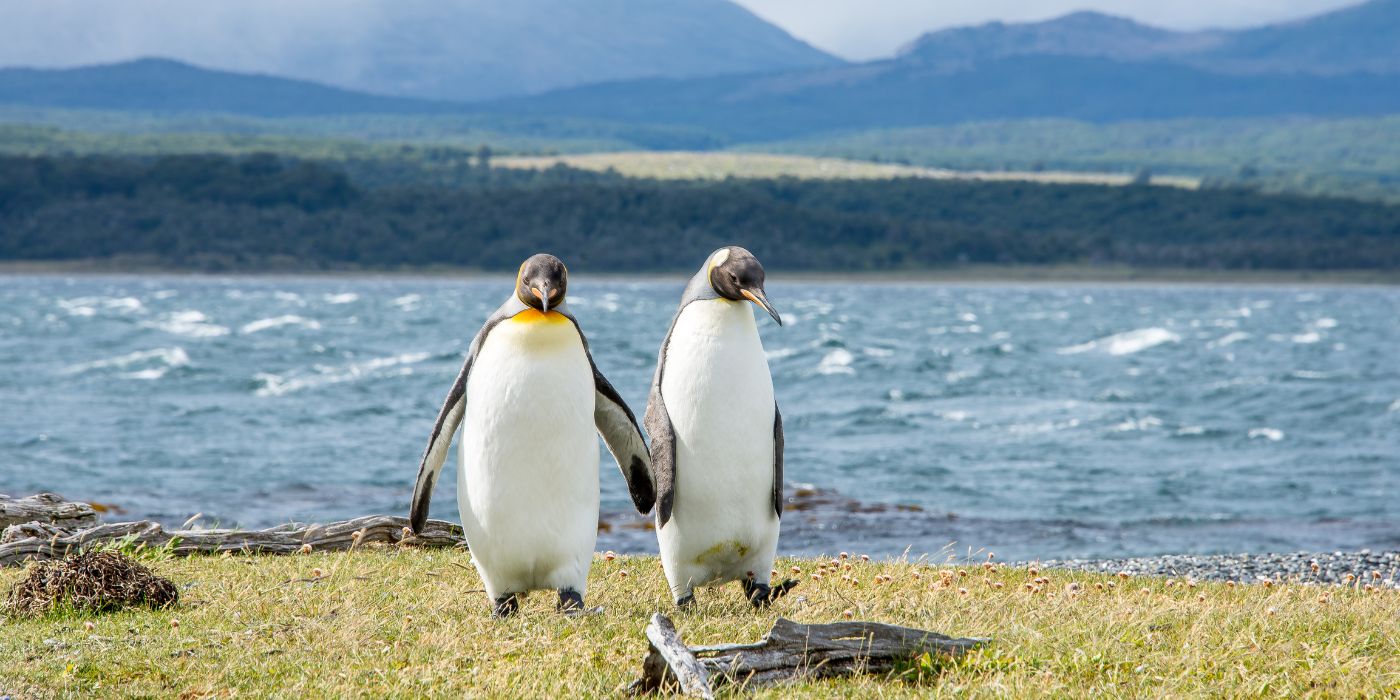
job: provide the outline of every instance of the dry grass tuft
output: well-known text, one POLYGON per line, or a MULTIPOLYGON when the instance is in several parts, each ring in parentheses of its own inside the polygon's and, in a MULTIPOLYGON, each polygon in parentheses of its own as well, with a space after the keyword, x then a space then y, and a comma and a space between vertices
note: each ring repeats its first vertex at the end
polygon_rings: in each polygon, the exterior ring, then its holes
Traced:
POLYGON ((148 568, 126 555, 113 551, 77 553, 64 559, 31 564, 24 577, 11 587, 5 606, 7 612, 18 617, 43 615, 65 605, 81 611, 105 612, 133 606, 163 607, 177 603, 179 595, 174 583, 155 574, 148 568))

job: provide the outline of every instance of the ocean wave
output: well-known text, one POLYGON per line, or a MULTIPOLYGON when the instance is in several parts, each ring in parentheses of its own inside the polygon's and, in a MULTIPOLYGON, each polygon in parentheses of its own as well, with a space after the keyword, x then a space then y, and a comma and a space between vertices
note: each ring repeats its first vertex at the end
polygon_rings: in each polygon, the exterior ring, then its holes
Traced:
POLYGON ((321 323, 295 315, 285 315, 276 317, 261 319, 246 324, 239 329, 242 334, 250 334, 270 329, 291 325, 298 325, 311 330, 321 329, 321 323))
POLYGON ((154 362, 160 365, 126 375, 132 378, 158 378, 171 368, 190 365, 190 360, 184 348, 178 347, 158 348, 150 350, 133 352, 125 355, 74 365, 65 369, 64 374, 78 374, 101 369, 124 369, 137 365, 154 362), (149 374, 155 371, 160 371, 155 375, 149 374))
POLYGON ((1250 333, 1240 332, 1233 332, 1207 344, 1211 348, 1228 346, 1247 339, 1251 337, 1250 333))
POLYGON ((1145 416, 1141 418, 1130 418, 1109 428, 1110 432, 1129 432, 1146 431, 1163 425, 1163 421, 1153 416, 1145 416))
POLYGON ((57 305, 71 316, 89 317, 97 314, 98 310, 113 311, 124 313, 138 312, 144 309, 143 303, 135 297, 106 297, 90 296, 70 299, 60 299, 56 301, 57 305))
POLYGON ((1324 317, 1318 319, 1313 322, 1313 327, 1321 329, 1331 329, 1336 327, 1339 325, 1337 320, 1329 317, 1324 317))
POLYGON ((184 310, 167 314, 162 320, 143 324, 146 327, 157 329, 172 334, 195 338, 217 337, 229 334, 231 329, 223 326, 211 323, 206 315, 196 310, 184 310))
POLYGON ((1282 441, 1286 435, 1283 431, 1273 428, 1264 427, 1262 428, 1256 428, 1248 430, 1248 437, 1251 439, 1264 439, 1274 442, 1282 441))
POLYGON ((336 305, 352 303, 359 300, 359 295, 352 292, 347 293, 327 294, 323 296, 323 300, 327 303, 336 305))
POLYGON ((1292 342, 1296 344, 1313 344, 1319 342, 1321 339, 1321 335, 1315 331, 1309 331, 1304 333, 1296 334, 1291 337, 1292 342))
POLYGON ((420 294, 406 294, 393 299, 390 304, 404 310, 410 310, 417 307, 423 299, 420 294))
POLYGON ((842 348, 836 348, 827 353, 818 364, 817 372, 824 375, 841 374, 855 374, 854 369, 850 366, 854 360, 854 356, 848 351, 842 348))
POLYGON ((431 354, 419 352, 374 359, 340 366, 315 366, 316 374, 305 375, 294 373, 279 374, 259 372, 254 375, 254 379, 259 385, 254 395, 266 397, 280 396, 311 388, 357 380, 370 377, 410 374, 413 368, 405 366, 422 362, 430 358, 431 354), (385 370, 395 369, 395 371, 386 374, 385 370))
POLYGON ((765 350, 765 356, 769 361, 786 358, 797 354, 799 350, 795 348, 779 348, 771 350, 765 350))
POLYGON ((1096 351, 1116 356, 1132 354, 1166 343, 1180 342, 1180 336, 1166 329, 1158 327, 1152 327, 1119 333, 1078 345, 1057 349, 1058 354, 1078 354, 1096 351))

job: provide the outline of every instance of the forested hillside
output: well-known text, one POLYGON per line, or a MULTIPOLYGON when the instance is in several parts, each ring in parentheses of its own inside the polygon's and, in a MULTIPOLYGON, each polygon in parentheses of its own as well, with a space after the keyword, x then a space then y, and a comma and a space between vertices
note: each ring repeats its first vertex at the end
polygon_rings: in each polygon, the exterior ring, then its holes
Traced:
POLYGON ((192 269, 248 269, 272 265, 301 268, 382 268, 439 264, 507 271, 532 252, 551 250, 584 270, 681 270, 718 245, 743 242, 777 268, 838 271, 919 269, 970 263, 1018 264, 1095 263, 1234 269, 1400 269, 1400 207, 1346 200, 1265 195, 1234 189, 1191 191, 1161 188, 941 182, 915 179, 867 182, 778 180, 701 182, 636 180, 559 168, 536 173, 482 168, 448 186, 427 185, 370 187, 355 182, 337 165, 264 156, 183 156, 152 159, 0 157, 0 260, 142 259, 192 269))

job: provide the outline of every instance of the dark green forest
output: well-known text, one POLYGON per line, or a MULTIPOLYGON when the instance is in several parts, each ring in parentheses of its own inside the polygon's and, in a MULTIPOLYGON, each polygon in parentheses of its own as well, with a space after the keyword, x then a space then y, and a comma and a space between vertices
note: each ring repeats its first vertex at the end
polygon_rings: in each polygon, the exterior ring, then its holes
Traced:
MULTIPOLYGON (((513 270, 522 258, 541 249, 554 252, 579 268, 601 271, 689 269, 703 254, 724 243, 746 244, 774 268, 797 270, 909 270, 972 264, 1122 264, 1145 267, 1237 269, 1400 269, 1400 207, 1352 200, 1264 194, 1247 190, 955 182, 909 179, 880 181, 736 180, 713 182, 638 180, 561 168, 535 172, 476 166, 456 169, 450 183, 374 184, 375 178, 353 177, 346 163, 301 160, 265 154, 248 156, 195 155, 148 158, 90 157, 0 157, 0 260, 142 259, 173 267, 206 270, 278 268, 371 270, 439 264, 489 270, 513 270)), ((378 182, 415 182, 414 178, 384 177, 378 182)))

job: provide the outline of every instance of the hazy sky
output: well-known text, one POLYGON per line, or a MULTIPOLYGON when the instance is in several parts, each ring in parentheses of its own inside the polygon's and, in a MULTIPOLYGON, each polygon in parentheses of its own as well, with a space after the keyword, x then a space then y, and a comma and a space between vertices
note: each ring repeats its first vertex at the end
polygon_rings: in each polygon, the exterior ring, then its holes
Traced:
POLYGON ((849 59, 864 59, 888 56, 905 43, 931 29, 997 20, 1024 21, 1045 19, 1078 10, 1090 9, 1129 17, 1154 25, 1183 29, 1250 26, 1293 19, 1359 3, 1361 0, 734 0, 759 15, 779 25, 796 36, 820 48, 849 59))

